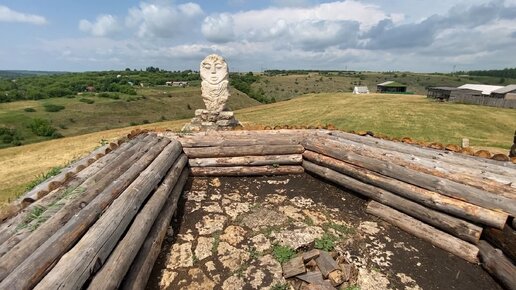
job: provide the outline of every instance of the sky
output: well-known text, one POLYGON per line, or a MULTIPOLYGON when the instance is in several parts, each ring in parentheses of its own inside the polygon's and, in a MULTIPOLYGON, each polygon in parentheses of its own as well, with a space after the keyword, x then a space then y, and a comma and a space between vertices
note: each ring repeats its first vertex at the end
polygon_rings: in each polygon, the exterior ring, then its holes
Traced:
POLYGON ((268 69, 302 69, 443 72, 462 70, 516 68, 516 0, 495 0, 491 1, 469 0, 347 0, 343 1, 289 0, 206 0, 202 1, 156 0, 141 1, 125 0, 116 1, 94 0, 0 0, 0 70, 98 71, 103 70, 143 69, 149 66, 170 70, 199 69, 199 63, 207 54, 216 53, 226 58, 231 71, 260 71, 268 69))

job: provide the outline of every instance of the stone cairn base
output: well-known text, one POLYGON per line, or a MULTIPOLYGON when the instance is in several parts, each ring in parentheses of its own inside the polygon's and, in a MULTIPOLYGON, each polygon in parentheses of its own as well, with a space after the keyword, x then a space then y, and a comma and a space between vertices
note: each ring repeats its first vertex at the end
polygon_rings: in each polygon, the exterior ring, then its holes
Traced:
POLYGON ((196 132, 200 131, 217 130, 230 130, 234 128, 239 125, 239 122, 235 119, 233 111, 226 111, 216 112, 210 111, 203 109, 199 109, 195 111, 195 116, 190 123, 186 124, 182 129, 182 131, 189 131, 196 132))

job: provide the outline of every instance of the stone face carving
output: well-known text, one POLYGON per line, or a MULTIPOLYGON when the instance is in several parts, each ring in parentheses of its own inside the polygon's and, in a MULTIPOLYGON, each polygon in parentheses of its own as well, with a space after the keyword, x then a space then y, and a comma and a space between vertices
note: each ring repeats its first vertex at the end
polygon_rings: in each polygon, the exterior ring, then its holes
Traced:
POLYGON ((195 111, 195 116, 191 121, 183 127, 183 131, 225 130, 236 127, 239 123, 234 117, 233 112, 229 111, 227 107, 227 101, 230 96, 228 88, 229 81, 228 79, 229 75, 228 66, 223 57, 215 54, 211 54, 204 59, 200 65, 200 75, 202 80, 201 85, 201 93, 206 109, 199 109, 195 111))
POLYGON ((206 57, 200 64, 200 73, 202 81, 201 86, 203 99, 207 110, 211 112, 220 112, 226 109, 226 103, 230 95, 228 89, 228 77, 229 73, 227 64, 223 57, 213 54, 206 57))

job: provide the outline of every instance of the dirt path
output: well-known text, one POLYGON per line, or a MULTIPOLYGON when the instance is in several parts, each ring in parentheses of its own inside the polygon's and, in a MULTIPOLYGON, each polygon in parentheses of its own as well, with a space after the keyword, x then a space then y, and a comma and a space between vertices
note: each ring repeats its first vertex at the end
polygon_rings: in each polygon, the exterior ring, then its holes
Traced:
POLYGON ((477 265, 470 264, 365 213, 365 200, 307 174, 286 177, 228 178, 194 178, 190 180, 181 203, 181 211, 176 219, 175 233, 166 242, 148 285, 148 289, 287 289, 287 282, 282 277, 281 265, 278 261, 291 255, 290 250, 304 251, 317 247, 331 249, 341 258, 356 266, 351 281, 342 285, 341 289, 501 289, 493 279, 477 265))

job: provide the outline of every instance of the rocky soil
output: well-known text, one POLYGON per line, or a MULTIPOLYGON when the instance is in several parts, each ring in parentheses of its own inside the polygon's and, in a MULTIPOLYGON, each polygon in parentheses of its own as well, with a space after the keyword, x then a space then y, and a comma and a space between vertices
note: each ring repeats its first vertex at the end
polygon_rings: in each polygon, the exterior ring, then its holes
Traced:
POLYGON ((339 289, 382 289, 501 289, 493 279, 478 266, 466 262, 365 213, 365 200, 309 175, 305 174, 293 176, 242 178, 194 178, 189 181, 180 204, 180 210, 174 221, 147 288, 158 289, 294 289, 290 282, 283 278, 281 263, 296 253, 305 252, 315 248, 331 251, 340 259, 352 264, 354 269, 350 281, 341 285, 339 289))

